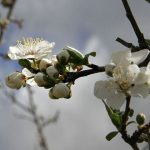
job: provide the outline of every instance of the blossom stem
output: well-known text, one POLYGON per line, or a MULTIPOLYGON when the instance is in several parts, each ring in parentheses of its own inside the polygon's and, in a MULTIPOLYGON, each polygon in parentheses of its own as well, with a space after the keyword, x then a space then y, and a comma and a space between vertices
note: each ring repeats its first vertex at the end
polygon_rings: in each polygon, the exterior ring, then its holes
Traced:
POLYGON ((120 132, 122 136, 122 137, 126 143, 127 143, 135 150, 139 150, 137 143, 137 140, 133 140, 135 139, 131 137, 127 134, 126 126, 127 128, 127 123, 130 110, 130 106, 131 96, 127 96, 126 99, 126 103, 125 112, 123 116, 122 117, 123 123, 122 121, 122 126, 120 132))
POLYGON ((68 72, 65 77, 63 82, 65 83, 66 82, 73 82, 77 79, 81 77, 87 76, 93 74, 101 72, 104 72, 105 71, 105 67, 103 66, 92 65, 92 67, 91 65, 92 69, 80 71, 81 72, 68 72))

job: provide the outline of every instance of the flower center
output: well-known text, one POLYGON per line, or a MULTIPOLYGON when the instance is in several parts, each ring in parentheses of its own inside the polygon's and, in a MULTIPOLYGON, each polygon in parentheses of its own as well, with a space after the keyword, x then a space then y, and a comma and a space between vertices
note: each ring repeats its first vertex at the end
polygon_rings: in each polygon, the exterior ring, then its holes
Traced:
POLYGON ((132 74, 123 66, 119 66, 115 68, 114 71, 113 76, 116 82, 119 86, 121 89, 121 90, 126 91, 130 88, 131 83, 130 82, 132 81, 130 81, 132 78, 132 74))
POLYGON ((17 41, 17 46, 21 51, 22 49, 22 51, 25 56, 28 55, 34 55, 38 53, 37 50, 36 46, 37 46, 38 43, 42 41, 42 39, 38 38, 35 39, 31 38, 23 38, 23 40, 21 41, 17 41))

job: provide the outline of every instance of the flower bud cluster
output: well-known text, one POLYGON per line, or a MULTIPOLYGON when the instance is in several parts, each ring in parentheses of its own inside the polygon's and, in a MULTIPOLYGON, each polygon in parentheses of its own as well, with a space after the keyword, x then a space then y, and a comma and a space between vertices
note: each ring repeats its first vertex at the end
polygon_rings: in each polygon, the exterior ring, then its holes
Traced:
POLYGON ((86 56, 85 56, 77 50, 71 47, 67 47, 62 50, 56 55, 51 55, 51 49, 53 48, 54 44, 55 43, 50 43, 46 41, 44 41, 38 38, 37 39, 27 38, 28 39, 23 39, 23 41, 18 42, 16 46, 10 47, 10 49, 8 53, 8 56, 12 59, 19 59, 19 63, 23 68, 22 72, 15 72, 11 74, 6 77, 6 85, 11 88, 16 89, 18 89, 27 84, 31 85, 35 85, 49 89, 49 97, 53 99, 66 98, 70 98, 71 96, 71 86, 74 82, 68 82, 66 79, 69 72, 77 72, 81 71, 83 67, 81 66, 85 65, 88 65, 88 58, 90 55, 93 56, 93 53, 91 53, 86 56), (21 52, 21 47, 24 47, 22 54, 21 52))

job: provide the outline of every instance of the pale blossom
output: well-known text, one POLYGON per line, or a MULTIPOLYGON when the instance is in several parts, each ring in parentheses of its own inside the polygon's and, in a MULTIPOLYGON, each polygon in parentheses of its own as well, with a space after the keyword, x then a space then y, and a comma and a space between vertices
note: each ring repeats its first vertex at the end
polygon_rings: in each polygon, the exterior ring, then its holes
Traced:
POLYGON ((150 62, 147 67, 140 69, 137 64, 141 63, 147 56, 148 54, 147 50, 143 50, 135 53, 131 53, 130 51, 124 51, 112 54, 111 61, 111 63, 116 64, 112 66, 114 67, 108 67, 111 71, 111 77, 113 77, 109 80, 101 81, 97 81, 95 84, 94 91, 94 95, 98 98, 102 99, 106 99, 107 104, 114 108, 118 109, 121 107, 125 100, 127 95, 133 96, 136 97, 140 97, 144 98, 148 96, 150 88, 149 83, 150 85, 150 62))
POLYGON ((36 39, 30 38, 26 38, 21 41, 17 41, 17 44, 14 46, 9 47, 9 49, 8 56, 11 57, 9 58, 14 60, 19 59, 40 59, 44 57, 46 57, 52 53, 52 48, 53 48, 55 44, 54 42, 50 43, 47 41, 45 41, 39 38, 34 38, 36 39))
POLYGON ((135 52, 131 53, 131 52, 130 48, 129 50, 127 50, 116 52, 113 53, 110 59, 111 61, 112 62, 116 65, 125 65, 134 64, 132 63, 138 64, 145 60, 149 53, 149 50, 145 49, 135 52))

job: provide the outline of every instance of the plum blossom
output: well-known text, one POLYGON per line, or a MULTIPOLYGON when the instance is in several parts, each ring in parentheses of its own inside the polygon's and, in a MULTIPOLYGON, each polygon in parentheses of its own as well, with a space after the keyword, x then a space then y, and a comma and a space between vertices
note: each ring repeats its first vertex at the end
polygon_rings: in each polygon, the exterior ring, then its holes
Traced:
POLYGON ((147 51, 149 50, 142 50, 140 51, 135 53, 131 53, 131 51, 122 51, 117 53, 112 54, 111 61, 111 63, 115 64, 115 67, 110 67, 111 71, 111 77, 113 77, 109 80, 101 81, 97 81, 95 84, 94 90, 94 94, 97 98, 102 99, 106 99, 106 102, 112 107, 116 109, 118 109, 121 107, 125 100, 127 95, 133 96, 136 97, 140 97, 144 98, 148 96, 150 88, 150 62, 147 67, 143 68, 139 68, 137 64, 141 63, 147 56, 149 52, 147 51))
POLYGON ((8 56, 11 57, 9 58, 14 60, 19 59, 38 59, 38 60, 44 57, 47 57, 47 55, 51 55, 52 51, 52 47, 53 48, 55 44, 54 42, 50 43, 47 41, 45 41, 39 38, 34 39, 32 38, 25 38, 21 41, 17 41, 17 44, 14 46, 9 47, 9 49, 8 56))

